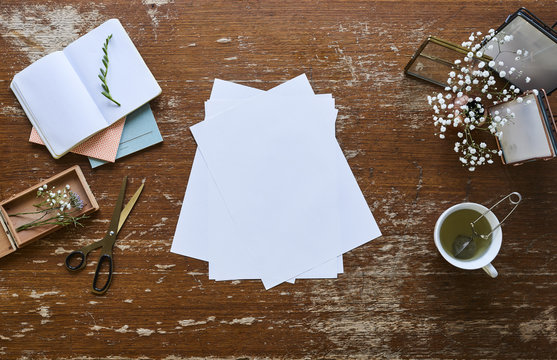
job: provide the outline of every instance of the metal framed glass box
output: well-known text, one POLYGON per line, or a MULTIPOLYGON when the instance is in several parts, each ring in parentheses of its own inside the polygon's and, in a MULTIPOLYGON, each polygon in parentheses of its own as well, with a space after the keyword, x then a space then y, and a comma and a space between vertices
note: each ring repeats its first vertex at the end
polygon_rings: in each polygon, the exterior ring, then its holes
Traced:
POLYGON ((557 153, 557 137, 555 120, 547 100, 547 95, 543 89, 538 91, 527 91, 518 99, 490 107, 488 110, 493 118, 508 111, 512 112, 515 116, 497 130, 503 131, 501 137, 497 138, 497 145, 502 152, 501 159, 504 164, 509 164, 518 165, 528 161, 539 160, 539 159, 548 160, 554 158, 557 153))
POLYGON ((506 71, 504 78, 522 90, 539 89, 544 89, 549 96, 557 87, 557 31, 543 22, 524 7, 509 16, 501 26, 496 30, 493 38, 483 44, 482 49, 485 55, 493 58, 493 63, 489 66, 496 72, 506 71), (515 71, 508 70, 515 67, 515 71))
MULTIPOLYGON (((445 40, 430 35, 421 45, 406 66, 404 70, 406 75, 410 75, 442 87, 447 87, 447 82, 448 74, 456 68, 455 60, 459 60, 468 54, 469 50, 463 47, 445 40)), ((492 59, 484 56, 481 58, 474 58, 472 65, 473 67, 481 61, 488 62, 492 59)))

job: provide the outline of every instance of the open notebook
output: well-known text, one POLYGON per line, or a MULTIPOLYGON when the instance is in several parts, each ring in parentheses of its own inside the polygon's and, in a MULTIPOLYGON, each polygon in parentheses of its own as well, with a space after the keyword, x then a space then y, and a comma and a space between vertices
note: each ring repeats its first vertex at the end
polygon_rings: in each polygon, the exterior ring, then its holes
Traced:
POLYGON ((62 156, 75 146, 135 110, 161 93, 161 89, 118 19, 111 19, 70 44, 64 50, 52 53, 40 59, 16 74, 10 86, 36 130, 53 157, 58 158, 62 156), (102 95, 101 82, 98 75, 102 66, 103 45, 107 37, 112 34, 108 49, 109 64, 106 79, 111 94, 122 106, 118 106, 102 95))

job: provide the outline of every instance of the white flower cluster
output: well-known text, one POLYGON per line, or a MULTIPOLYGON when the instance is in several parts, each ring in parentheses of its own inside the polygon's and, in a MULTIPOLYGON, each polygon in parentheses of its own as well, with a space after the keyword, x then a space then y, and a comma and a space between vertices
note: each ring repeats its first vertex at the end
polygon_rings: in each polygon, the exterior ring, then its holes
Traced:
MULTIPOLYGON (((495 111, 493 116, 488 112, 488 107, 500 103, 515 100, 521 103, 520 89, 513 85, 505 84, 499 79, 507 75, 507 71, 501 70, 497 75, 487 69, 486 65, 492 68, 497 64, 493 61, 486 64, 481 49, 483 43, 494 39, 495 32, 492 28, 485 37, 481 38, 481 32, 472 33, 467 41, 462 43, 462 47, 468 51, 462 60, 458 59, 454 61, 453 71, 448 74, 446 90, 428 97, 428 102, 434 111, 433 120, 439 131, 438 135, 441 139, 445 139, 447 130, 452 127, 458 129, 457 135, 459 139, 455 142, 454 151, 460 154, 459 159, 463 166, 467 166, 470 171, 474 171, 477 166, 493 163, 493 158, 495 154, 501 155, 501 151, 489 149, 488 145, 481 139, 475 139, 473 135, 478 135, 485 133, 500 137, 502 127, 515 116, 508 107, 502 113, 495 111)), ((499 41, 508 42, 513 40, 510 34, 499 41)), ((519 50, 516 56, 527 55, 527 50, 519 50)), ((509 74, 515 73, 516 69, 512 67, 507 70, 509 74)), ((498 62, 499 67, 505 66, 502 62, 498 62)), ((528 83, 530 78, 525 78, 528 83)))
POLYGON ((63 216, 63 214, 66 210, 70 210, 74 207, 80 209, 83 207, 83 203, 78 195, 70 190, 70 185, 66 185, 62 190, 57 190, 53 186, 49 191, 48 185, 46 184, 38 188, 37 197, 42 197, 46 199, 40 204, 36 207, 45 206, 53 210, 59 211, 57 215, 59 216, 63 216))

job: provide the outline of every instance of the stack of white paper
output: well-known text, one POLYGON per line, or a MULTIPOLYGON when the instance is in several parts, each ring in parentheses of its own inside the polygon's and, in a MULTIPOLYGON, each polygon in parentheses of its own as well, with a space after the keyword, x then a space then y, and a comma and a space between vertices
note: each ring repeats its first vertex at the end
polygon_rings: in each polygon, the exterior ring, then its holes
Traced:
POLYGON ((216 79, 210 98, 205 104, 206 119, 190 128, 199 147, 196 153, 171 250, 175 253, 203 260, 209 262, 209 278, 214 280, 261 279, 266 289, 296 278, 334 278, 343 271, 342 254, 377 237, 381 234, 335 137, 335 123, 337 112, 331 95, 315 95, 305 75, 301 75, 266 92, 256 89, 216 79))

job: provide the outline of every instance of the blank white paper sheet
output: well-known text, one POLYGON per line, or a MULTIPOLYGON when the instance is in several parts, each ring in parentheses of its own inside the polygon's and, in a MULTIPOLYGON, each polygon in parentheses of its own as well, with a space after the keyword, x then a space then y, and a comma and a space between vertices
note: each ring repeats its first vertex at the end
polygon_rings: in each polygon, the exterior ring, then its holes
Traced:
POLYGON ((331 278, 343 272, 342 254, 377 237, 381 234, 334 135, 334 127, 337 111, 334 107, 334 99, 329 95, 315 95, 304 74, 266 92, 256 89, 216 79, 211 96, 205 105, 206 119, 190 128, 199 146, 191 171, 171 250, 176 253, 204 260, 209 262, 209 278, 217 280, 250 279, 261 279, 267 289, 286 281, 293 282, 295 278, 331 278))

